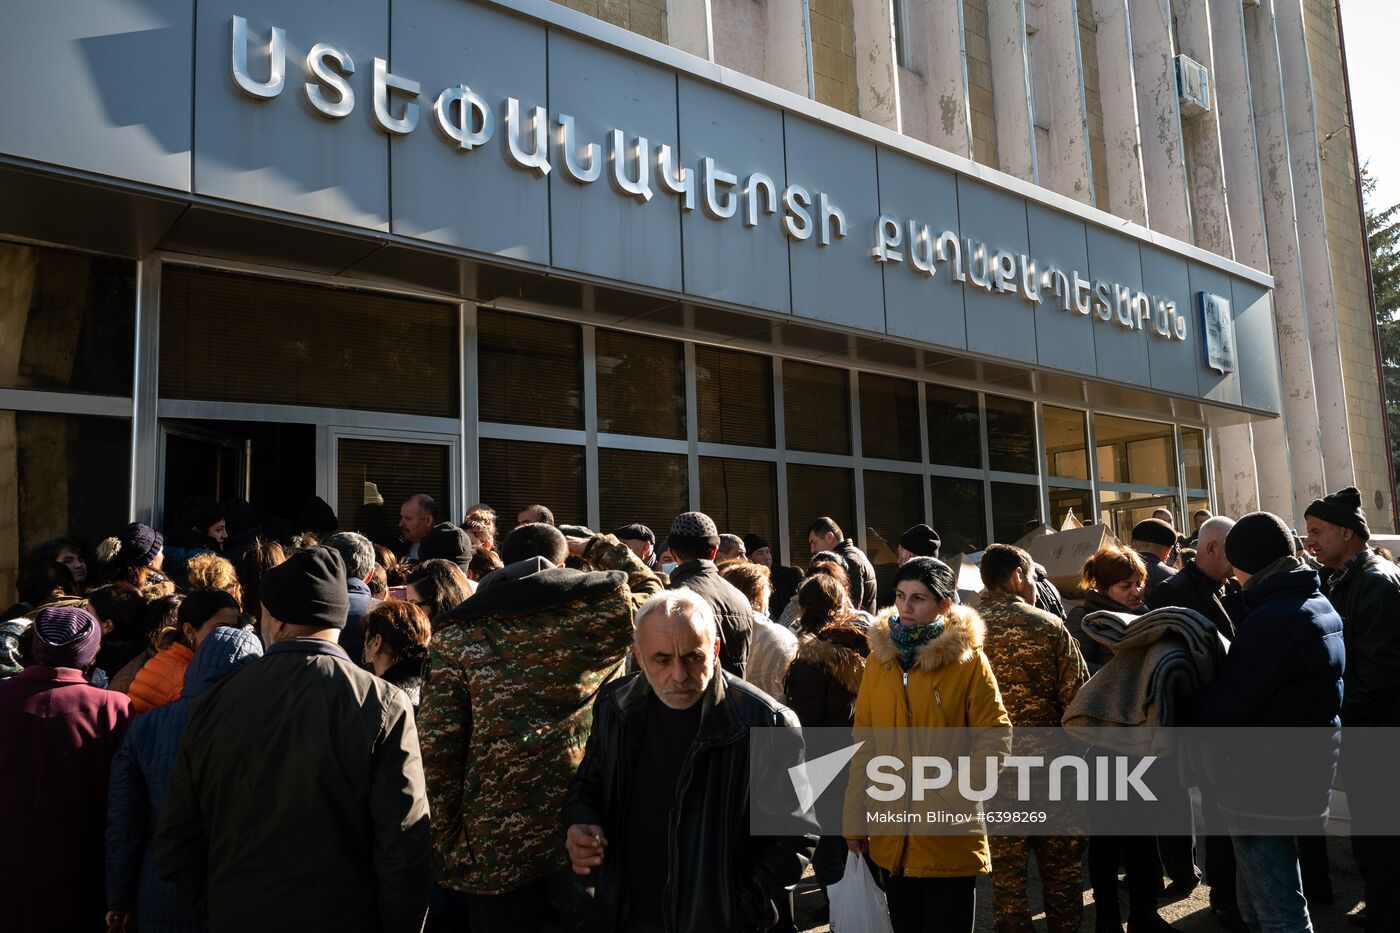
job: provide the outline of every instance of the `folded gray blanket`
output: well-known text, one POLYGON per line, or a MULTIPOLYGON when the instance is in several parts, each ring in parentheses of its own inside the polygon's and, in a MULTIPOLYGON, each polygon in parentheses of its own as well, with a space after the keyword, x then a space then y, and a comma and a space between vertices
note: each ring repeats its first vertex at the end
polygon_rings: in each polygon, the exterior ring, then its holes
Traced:
POLYGON ((1085 617, 1082 628, 1088 637, 1112 650, 1114 656, 1079 690, 1061 720, 1065 729, 1077 738, 1120 753, 1135 755, 1164 755, 1172 752, 1173 740, 1165 728, 1176 725, 1176 700, 1179 694, 1193 695, 1212 679, 1223 662, 1228 644, 1208 619, 1195 610, 1167 607, 1139 616, 1102 610, 1085 617))

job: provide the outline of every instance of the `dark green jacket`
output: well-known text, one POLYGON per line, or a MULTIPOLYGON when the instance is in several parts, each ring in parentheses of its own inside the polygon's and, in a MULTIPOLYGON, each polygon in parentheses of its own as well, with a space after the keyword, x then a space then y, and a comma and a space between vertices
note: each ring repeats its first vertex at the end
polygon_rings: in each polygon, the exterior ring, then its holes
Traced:
POLYGON ((421 931, 426 914, 430 877, 430 828, 417 733, 409 702, 402 691, 354 665, 337 645, 315 639, 294 639, 273 644, 265 656, 231 675, 194 701, 178 751, 156 837, 156 869, 208 922, 212 933, 324 930, 405 933, 421 931))

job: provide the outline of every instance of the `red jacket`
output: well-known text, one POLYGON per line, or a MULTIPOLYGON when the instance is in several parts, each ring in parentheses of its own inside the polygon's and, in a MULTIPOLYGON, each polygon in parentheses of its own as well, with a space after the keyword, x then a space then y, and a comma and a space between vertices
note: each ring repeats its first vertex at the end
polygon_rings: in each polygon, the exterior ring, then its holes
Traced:
POLYGON ((110 761, 121 743, 133 713, 127 696, 88 685, 79 669, 33 665, 0 684, 0 800, 7 801, 6 838, 18 844, 0 846, 0 875, 14 896, 6 898, 4 927, 27 931, 102 930, 105 911, 104 872, 105 809, 110 761))

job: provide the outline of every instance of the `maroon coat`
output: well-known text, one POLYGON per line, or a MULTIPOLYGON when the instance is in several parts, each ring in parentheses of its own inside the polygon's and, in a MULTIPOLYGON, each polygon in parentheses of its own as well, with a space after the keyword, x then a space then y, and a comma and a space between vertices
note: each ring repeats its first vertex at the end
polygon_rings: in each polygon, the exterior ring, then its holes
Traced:
POLYGON ((133 716, 127 696, 88 685, 80 670, 33 665, 0 684, 0 800, 5 801, 6 839, 13 844, 0 846, 0 874, 10 895, 5 898, 5 928, 26 931, 83 931, 104 929, 104 854, 105 814, 109 766, 133 716))

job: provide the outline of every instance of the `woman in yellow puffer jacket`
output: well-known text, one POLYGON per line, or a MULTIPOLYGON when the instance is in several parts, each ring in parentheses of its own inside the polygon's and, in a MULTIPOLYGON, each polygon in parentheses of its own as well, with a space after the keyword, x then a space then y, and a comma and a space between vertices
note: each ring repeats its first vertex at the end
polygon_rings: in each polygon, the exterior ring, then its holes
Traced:
MULTIPOLYGON (((877 753, 895 753, 905 764, 906 797, 884 808, 896 813, 975 812, 977 805, 960 799, 954 780, 948 788, 927 794, 922 801, 911 800, 910 754, 938 756, 955 763, 958 757, 1008 754, 1010 723, 990 664, 982 649, 986 629, 975 610, 955 603, 956 584, 950 568, 934 558, 918 557, 903 565, 895 575, 896 604, 880 614, 868 632, 870 651, 856 703, 855 739, 868 738, 853 760, 846 801, 845 833, 850 850, 865 853, 888 874, 885 886, 894 933, 931 930, 970 931, 974 928, 976 875, 990 871, 990 856, 983 827, 973 818, 962 832, 946 829, 939 835, 909 833, 906 823, 868 823, 867 813, 881 806, 867 796, 866 764, 877 753), (906 739, 900 733, 871 730, 918 729, 906 739)), ((984 772, 979 762, 972 785, 980 790, 984 772)))

